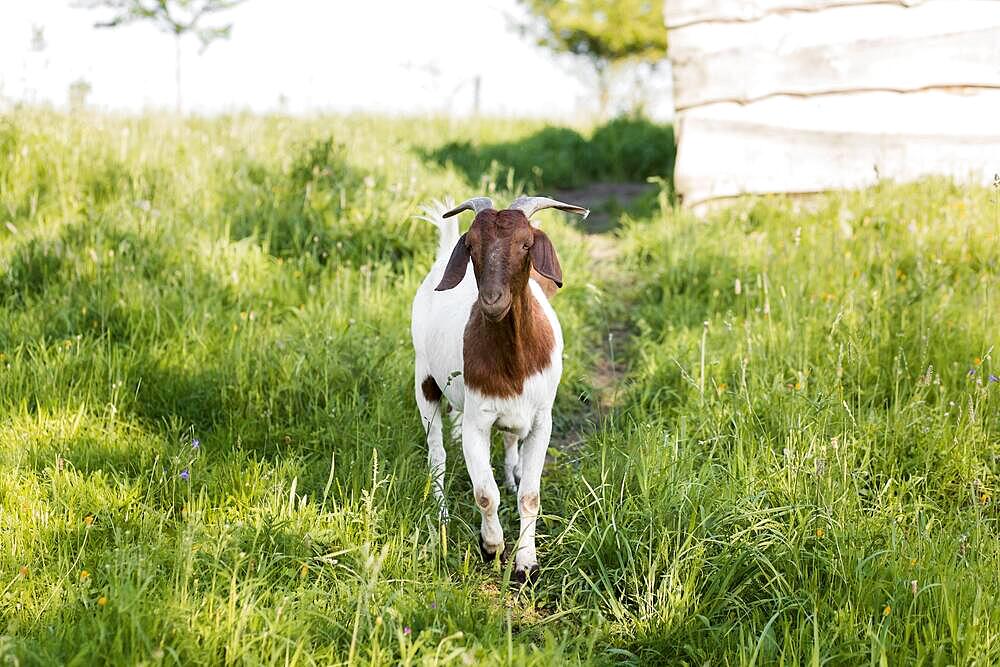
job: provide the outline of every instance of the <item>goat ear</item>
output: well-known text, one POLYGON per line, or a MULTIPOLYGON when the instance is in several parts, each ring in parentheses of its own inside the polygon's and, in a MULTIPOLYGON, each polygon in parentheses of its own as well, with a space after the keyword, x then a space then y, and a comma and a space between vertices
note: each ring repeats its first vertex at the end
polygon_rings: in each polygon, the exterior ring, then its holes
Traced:
POLYGON ((458 240, 447 263, 443 276, 435 291, 443 291, 451 289, 457 286, 463 279, 467 271, 467 266, 471 256, 470 251, 466 243, 466 234, 462 234, 458 240))
POLYGON ((530 255, 533 267, 541 275, 554 281, 558 287, 562 287, 562 271, 553 244, 545 233, 538 229, 534 229, 534 241, 530 251, 530 255))

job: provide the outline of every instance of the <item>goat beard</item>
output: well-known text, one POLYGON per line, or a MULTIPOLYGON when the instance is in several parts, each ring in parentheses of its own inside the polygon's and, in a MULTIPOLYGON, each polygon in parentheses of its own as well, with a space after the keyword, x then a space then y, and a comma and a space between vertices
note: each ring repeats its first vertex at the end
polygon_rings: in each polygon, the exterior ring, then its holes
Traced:
POLYGON ((485 318, 492 323, 499 323, 507 317, 510 312, 512 305, 512 301, 508 301, 503 310, 496 314, 491 313, 489 310, 480 303, 480 308, 485 318))

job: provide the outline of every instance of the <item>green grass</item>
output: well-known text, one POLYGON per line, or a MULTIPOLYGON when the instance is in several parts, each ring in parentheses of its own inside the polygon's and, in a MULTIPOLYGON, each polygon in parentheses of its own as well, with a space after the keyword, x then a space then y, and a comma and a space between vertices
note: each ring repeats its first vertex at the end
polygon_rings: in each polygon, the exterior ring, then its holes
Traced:
MULTIPOLYGON (((253 117, 179 121, 169 118, 66 117, 25 110, 0 120, 0 656, 25 664, 413 663, 994 664, 1000 661, 1000 480, 1000 364, 997 360, 1000 192, 933 181, 825 196, 803 205, 783 198, 743 200, 702 220, 666 205, 623 220, 614 260, 590 258, 599 242, 554 213, 545 219, 562 261, 567 284, 555 301, 567 338, 566 367, 555 412, 557 448, 543 478, 542 581, 531 591, 509 586, 509 573, 480 565, 475 540, 478 518, 458 446, 450 446, 446 483, 453 521, 438 526, 412 384, 408 307, 435 248, 432 227, 411 217, 431 197, 472 195, 464 173, 423 158, 448 140, 512 144, 542 129, 532 122, 253 117), (611 383, 618 400, 610 408, 597 401, 611 355, 624 372, 611 383)), ((521 182, 515 174, 494 173, 483 185, 504 201, 521 182)), ((501 517, 510 539, 517 527, 514 503, 504 494, 501 517)))

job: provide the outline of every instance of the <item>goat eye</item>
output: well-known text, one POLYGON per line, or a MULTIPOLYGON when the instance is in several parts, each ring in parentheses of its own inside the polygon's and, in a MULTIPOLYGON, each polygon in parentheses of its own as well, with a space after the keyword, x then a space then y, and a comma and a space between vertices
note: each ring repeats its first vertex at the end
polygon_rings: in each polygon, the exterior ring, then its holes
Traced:
POLYGON ((528 242, 525 242, 522 247, 524 251, 525 250, 529 250, 531 246, 532 245, 528 242))

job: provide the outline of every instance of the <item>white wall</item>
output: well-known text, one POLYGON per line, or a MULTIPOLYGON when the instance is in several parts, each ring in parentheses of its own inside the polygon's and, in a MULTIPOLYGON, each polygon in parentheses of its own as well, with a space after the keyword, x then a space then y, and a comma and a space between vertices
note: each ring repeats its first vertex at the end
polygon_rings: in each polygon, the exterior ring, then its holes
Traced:
POLYGON ((674 179, 686 205, 748 193, 788 192, 803 193, 864 186, 882 178, 910 180, 926 174, 946 174, 965 181, 989 183, 1000 170, 1000 3, 995 0, 906 0, 902 1, 798 0, 665 0, 677 116, 678 158, 674 179))

